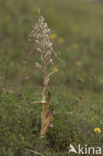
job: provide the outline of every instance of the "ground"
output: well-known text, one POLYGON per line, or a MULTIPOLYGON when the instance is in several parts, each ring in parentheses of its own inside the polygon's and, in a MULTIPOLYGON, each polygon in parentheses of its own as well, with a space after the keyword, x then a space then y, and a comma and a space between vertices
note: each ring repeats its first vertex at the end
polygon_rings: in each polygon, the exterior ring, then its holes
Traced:
MULTIPOLYGON (((29 0, 15 1, 17 0, 9 0, 5 1, 0 1, 0 79, 0 155, 5 156, 13 156, 26 155, 26 151, 30 150, 38 152, 47 156, 67 156, 68 154, 70 142, 76 148, 78 144, 92 146, 98 146, 103 147, 103 72, 103 19, 103 3, 98 2, 94 2, 74 0, 29 0), (60 52, 60 57, 64 60, 61 62, 55 61, 55 65, 58 69, 58 72, 53 75, 49 85, 48 90, 51 94, 51 101, 50 108, 55 110, 55 113, 52 122, 53 127, 49 129, 47 135, 43 138, 40 137, 40 128, 41 120, 40 122, 41 105, 35 105, 31 104, 32 101, 41 99, 42 87, 43 80, 41 72, 34 68, 34 64, 33 57, 28 56, 28 52, 31 48, 31 44, 27 40, 28 33, 31 31, 32 27, 38 16, 38 8, 41 8, 41 13, 45 18, 46 21, 55 34, 56 38, 54 40, 54 48, 60 52), (99 128, 100 132, 96 132, 94 128, 99 128)), ((32 151, 29 155, 36 155, 32 151)))

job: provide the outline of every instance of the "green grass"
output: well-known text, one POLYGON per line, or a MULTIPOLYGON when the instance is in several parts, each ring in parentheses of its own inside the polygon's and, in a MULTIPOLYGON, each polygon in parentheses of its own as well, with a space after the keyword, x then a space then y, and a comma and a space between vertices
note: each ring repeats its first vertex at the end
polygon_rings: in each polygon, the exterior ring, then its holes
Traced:
MULTIPOLYGON (((69 144, 72 143, 75 147, 79 144, 84 145, 84 144, 91 145, 103 146, 103 134, 97 134, 93 131, 95 127, 99 127, 103 133, 103 129, 103 53, 103 9, 103 3, 81 1, 59 0, 35 0, 23 1, 9 0, 7 1, 0 1, 0 55, 0 155, 5 156, 16 156, 23 155, 27 148, 41 153, 47 156, 67 156, 69 144), (27 36, 36 20, 38 7, 41 9, 41 13, 45 18, 49 26, 56 32, 58 37, 55 40, 55 48, 61 52, 61 58, 66 62, 62 63, 55 62, 59 70, 51 79, 48 89, 51 93, 52 98, 50 107, 56 111, 52 122, 54 127, 50 128, 45 138, 41 139, 39 134, 40 130, 41 120, 40 122, 41 105, 33 105, 29 103, 35 100, 40 100, 41 96, 43 79, 42 78, 42 74, 34 68, 34 64, 33 59, 26 53, 31 49, 31 44, 27 42, 27 36), (64 38, 64 43, 59 45, 58 41, 59 36, 64 38), (79 67, 78 62, 82 64, 79 67)), ((34 155, 31 151, 30 156, 34 155)))

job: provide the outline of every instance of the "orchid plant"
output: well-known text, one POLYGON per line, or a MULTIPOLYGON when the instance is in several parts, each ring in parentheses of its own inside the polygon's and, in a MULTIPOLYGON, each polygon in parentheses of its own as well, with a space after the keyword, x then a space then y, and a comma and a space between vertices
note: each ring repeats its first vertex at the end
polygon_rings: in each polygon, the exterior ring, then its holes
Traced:
POLYGON ((28 40, 31 42, 33 42, 33 48, 31 49, 31 53, 34 54, 36 55, 34 56, 39 56, 39 58, 40 62, 35 62, 35 66, 39 69, 41 68, 43 72, 43 77, 44 81, 43 84, 42 97, 40 101, 35 101, 31 103, 34 104, 42 104, 41 122, 41 129, 40 133, 41 135, 45 135, 47 132, 50 125, 51 120, 54 112, 53 110, 49 110, 48 108, 50 103, 50 93, 48 93, 48 100, 46 100, 47 91, 47 87, 49 82, 50 77, 56 72, 59 70, 54 66, 54 58, 57 57, 58 59, 58 53, 54 51, 53 46, 53 44, 51 38, 50 39, 51 33, 52 33, 50 28, 48 28, 48 26, 43 17, 39 14, 39 16, 38 20, 33 27, 33 29, 29 35, 28 36, 28 40), (49 70, 52 69, 52 71, 49 70), (51 72, 48 72, 49 71, 51 72))

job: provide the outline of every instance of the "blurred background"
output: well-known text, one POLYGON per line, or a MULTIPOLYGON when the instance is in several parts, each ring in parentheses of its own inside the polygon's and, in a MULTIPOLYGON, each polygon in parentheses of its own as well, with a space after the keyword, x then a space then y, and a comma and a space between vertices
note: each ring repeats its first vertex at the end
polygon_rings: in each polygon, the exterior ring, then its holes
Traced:
POLYGON ((103 30, 102 26, 103 4, 99 0, 95 1, 91 1, 81 0, 82 1, 58 0, 54 1, 49 0, 37 1, 33 0, 27 1, 15 1, 9 0, 7 1, 1 1, 0 4, 1 8, 0 12, 1 12, 0 28, 1 32, 0 38, 1 42, 0 62, 1 82, 6 81, 7 85, 13 86, 14 85, 18 86, 20 84, 24 83, 29 83, 31 81, 38 83, 41 83, 41 75, 39 78, 36 70, 35 72, 33 65, 27 55, 27 53, 31 48, 30 42, 28 44, 27 38, 28 34, 31 30, 37 18, 38 12, 38 8, 42 9, 41 10, 41 14, 45 17, 45 20, 54 33, 54 48, 61 52, 61 57, 65 60, 65 64, 61 65, 58 74, 60 75, 59 80, 54 84, 56 85, 57 83, 74 87, 84 88, 83 87, 91 89, 99 92, 103 91, 103 77, 102 73, 103 69, 103 60, 102 62, 103 55, 102 51, 103 47, 102 43, 103 39, 103 35, 102 34, 103 30), (27 77, 31 77, 29 81, 27 77), (63 72, 65 68, 65 73, 63 72))
MULTIPOLYGON (((0 3, 0 99, 1 97, 0 103, 1 107, 0 116, 1 119, 0 138, 1 153, 5 155, 5 151, 9 153, 10 156, 14 154, 12 150, 20 149, 24 150, 27 147, 35 147, 35 141, 28 145, 32 137, 32 131, 39 132, 40 127, 40 123, 36 122, 40 119, 39 114, 41 110, 40 106, 30 106, 30 101, 41 98, 41 90, 43 81, 42 77, 42 73, 35 68, 33 58, 28 55, 28 51, 33 47, 27 40, 28 33, 31 32, 32 28, 38 17, 38 9, 40 8, 42 17, 44 15, 45 20, 53 31, 52 35, 52 39, 54 43, 54 49, 60 52, 60 57, 64 60, 64 64, 57 61, 54 63, 58 69, 58 73, 53 76, 50 82, 49 89, 52 95, 53 103, 52 107, 57 111, 54 123, 54 129, 49 132, 48 136, 50 143, 50 148, 55 151, 59 151, 61 153, 65 151, 70 142, 76 143, 80 142, 85 143, 98 143, 102 144, 103 140, 103 133, 95 134, 94 128, 98 126, 102 132, 103 128, 103 53, 103 0, 29 0, 7 0, 5 1, 1 0, 0 3), (33 117, 37 125, 37 127, 31 125, 33 117), (35 113, 31 112, 26 109, 27 107, 35 110, 35 113), (58 140, 52 137, 52 133, 55 137, 58 133, 58 140), (64 124, 64 118, 66 123, 67 125, 64 124), (61 131, 60 137, 59 135, 59 131, 61 131), (66 144, 62 146, 64 141, 66 144), (64 139, 69 138, 69 141, 64 139), (64 133, 66 136, 62 137, 64 133), (89 139, 87 135, 91 136, 89 139), (56 146, 54 148, 52 144, 56 146)), ((48 151, 44 148, 44 153, 48 151)))

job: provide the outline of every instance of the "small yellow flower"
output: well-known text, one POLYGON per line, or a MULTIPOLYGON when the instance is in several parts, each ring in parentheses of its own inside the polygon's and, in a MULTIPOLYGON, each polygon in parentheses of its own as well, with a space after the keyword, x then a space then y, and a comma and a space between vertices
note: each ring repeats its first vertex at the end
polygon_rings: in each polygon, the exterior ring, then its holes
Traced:
POLYGON ((94 132, 100 134, 101 133, 101 129, 100 128, 96 128, 95 127, 94 132))
POLYGON ((55 67, 57 66, 54 66, 50 69, 53 71, 57 71, 59 70, 55 67))
POLYGON ((33 7, 32 12, 34 13, 38 13, 38 8, 37 7, 33 7))
POLYGON ((53 40, 55 39, 57 35, 55 34, 57 33, 53 33, 50 35, 50 39, 53 40))
POLYGON ((81 67, 82 66, 82 62, 81 61, 77 61, 75 62, 76 66, 81 67))
POLYGON ((59 37, 58 39, 58 43, 62 44, 63 42, 64 44, 64 38, 63 37, 59 37))
POLYGON ((77 49, 78 48, 78 44, 76 43, 75 42, 72 46, 73 49, 77 49))
POLYGON ((103 79, 100 79, 99 81, 102 85, 103 83, 103 79))

